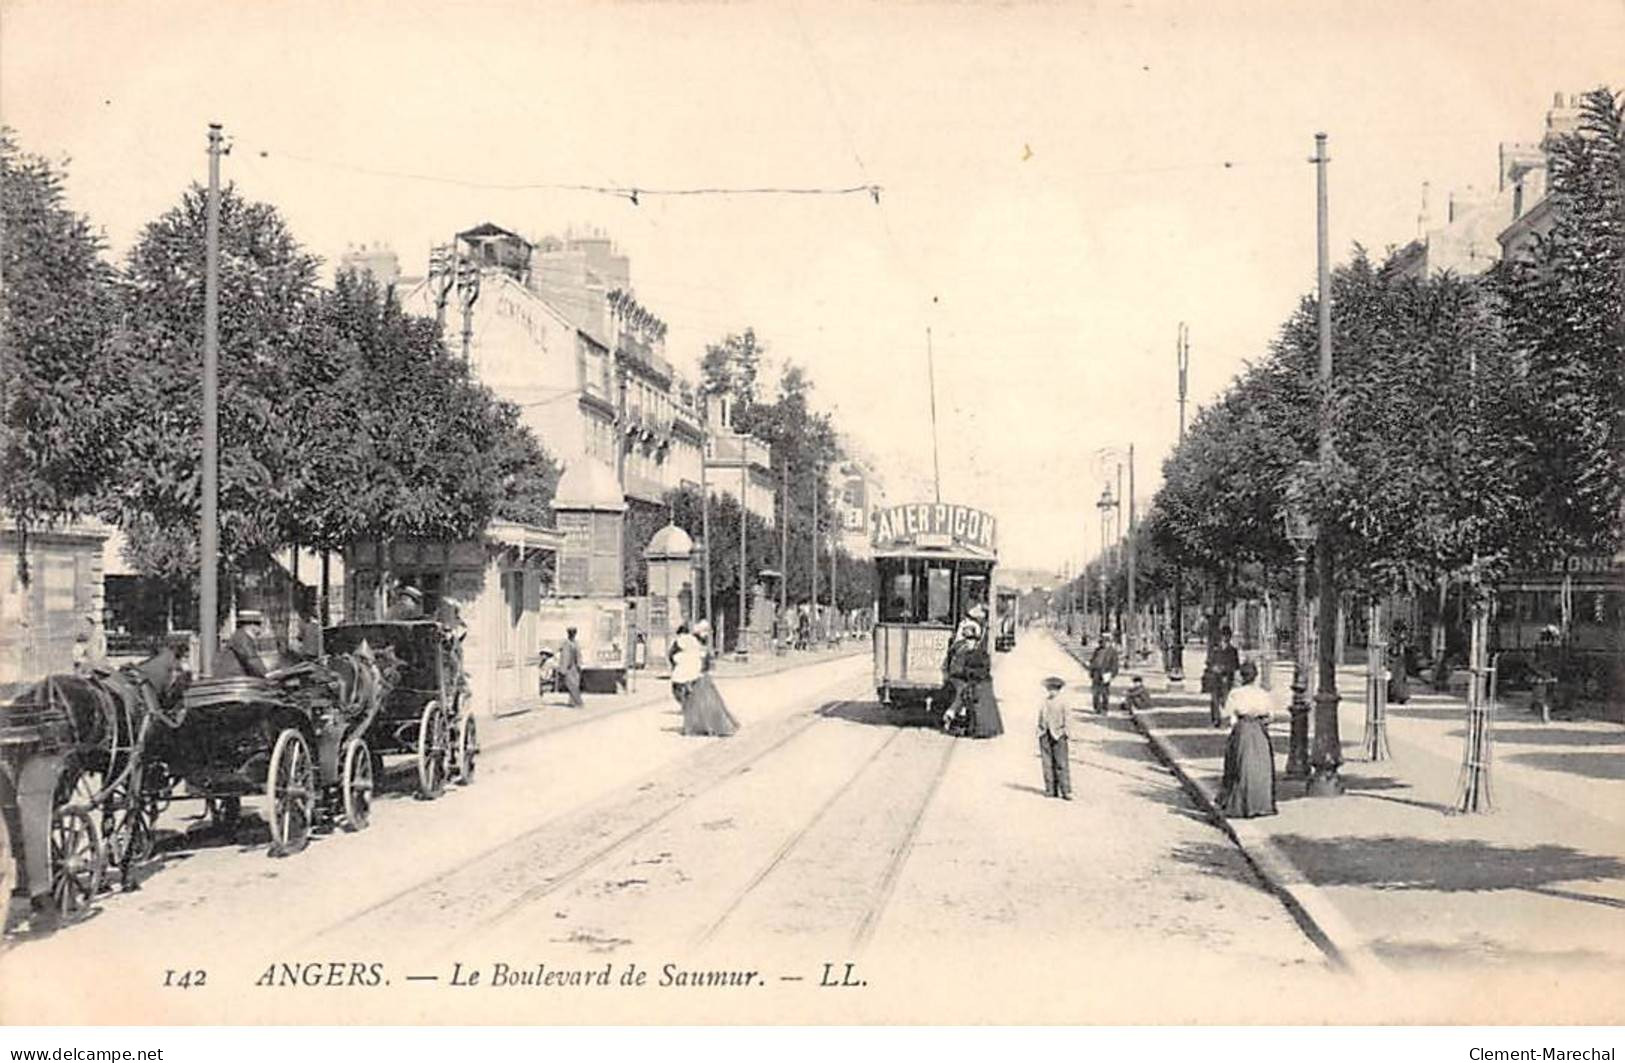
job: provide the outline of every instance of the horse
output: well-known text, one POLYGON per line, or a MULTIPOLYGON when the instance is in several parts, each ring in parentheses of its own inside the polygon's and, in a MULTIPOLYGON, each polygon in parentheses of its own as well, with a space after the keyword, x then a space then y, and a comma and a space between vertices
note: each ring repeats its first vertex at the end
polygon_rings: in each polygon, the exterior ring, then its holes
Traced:
POLYGON ((103 861, 101 831, 89 813, 100 808, 107 819, 123 808, 145 735, 155 719, 172 718, 188 678, 172 646, 136 665, 82 673, 49 675, 0 709, 0 812, 4 817, 16 871, 14 898, 27 898, 35 928, 53 929, 64 914, 75 914, 87 905, 98 888, 103 861), (77 793, 82 779, 97 778, 89 794, 77 793))

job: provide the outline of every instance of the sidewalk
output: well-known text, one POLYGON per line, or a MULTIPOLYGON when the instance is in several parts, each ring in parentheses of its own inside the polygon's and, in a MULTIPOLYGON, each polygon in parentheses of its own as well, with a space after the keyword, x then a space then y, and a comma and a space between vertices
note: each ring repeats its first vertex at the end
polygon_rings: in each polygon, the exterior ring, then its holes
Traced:
MULTIPOLYGON (((672 698, 664 660, 657 667, 632 673, 628 688, 615 694, 583 694, 584 707, 577 709, 569 707, 567 694, 553 693, 528 697, 505 705, 499 715, 479 717, 480 747, 485 753, 518 744, 550 732, 672 698)), ((814 650, 756 654, 743 663, 730 656, 715 661, 714 674, 720 679, 762 676, 872 652, 868 640, 856 640, 814 650)))
MULTIPOLYGON (((1193 794, 1222 824, 1312 934, 1324 935, 1328 949, 1356 974, 1380 975, 1392 970, 1527 973, 1543 993, 1560 984, 1551 977, 1625 972, 1625 727, 1593 720, 1543 724, 1520 705, 1501 707, 1494 722, 1493 814, 1454 815, 1466 707, 1461 697, 1417 692, 1408 704, 1389 706, 1390 759, 1373 764, 1362 757, 1364 672, 1358 668, 1339 669, 1344 796, 1333 799, 1306 798, 1302 781, 1279 779, 1278 816, 1226 822, 1214 806, 1228 731, 1210 727, 1206 696, 1199 691, 1204 653, 1187 647, 1184 690, 1170 690, 1159 664, 1138 670, 1154 694, 1152 709, 1134 715, 1136 722, 1193 794)), ((1281 709, 1270 727, 1278 772, 1285 766, 1291 667, 1283 663, 1273 676, 1272 695, 1281 709)), ((1114 712, 1120 703, 1122 682, 1114 685, 1114 712)))

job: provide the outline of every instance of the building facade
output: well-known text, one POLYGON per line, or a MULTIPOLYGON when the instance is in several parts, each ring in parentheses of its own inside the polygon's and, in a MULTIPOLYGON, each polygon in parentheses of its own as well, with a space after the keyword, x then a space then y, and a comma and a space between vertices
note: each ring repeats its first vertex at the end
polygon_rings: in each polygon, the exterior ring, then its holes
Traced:
POLYGON ((110 529, 95 522, 81 522, 54 529, 31 529, 27 535, 26 555, 16 526, 9 521, 0 523, 0 546, 4 559, 4 577, 0 581, 0 694, 42 679, 46 674, 72 671, 77 644, 101 656, 106 646, 102 549, 110 529))
POLYGON ((842 462, 836 467, 833 488, 837 495, 840 520, 840 542, 850 556, 863 559, 872 556, 870 541, 870 527, 874 512, 885 505, 885 489, 871 463, 861 458, 852 458, 842 462))
POLYGON ((606 236, 547 238, 535 245, 514 233, 488 223, 458 234, 454 247, 436 251, 426 277, 401 296, 406 311, 440 319, 448 350, 464 352, 479 381, 520 408, 523 421, 567 471, 581 462, 595 462, 614 473, 626 498, 657 504, 670 489, 699 482, 704 429, 692 392, 664 356, 665 324, 631 295, 628 258, 615 254, 606 236))
POLYGON ((1431 214, 1428 189, 1425 185, 1416 239, 1395 253, 1396 265, 1409 276, 1428 277, 1448 271, 1460 277, 1482 274, 1504 258, 1520 255, 1550 228, 1550 214, 1546 199, 1548 156, 1552 141, 1579 128, 1580 97, 1558 93, 1548 111, 1543 136, 1537 143, 1505 142, 1498 147, 1498 180, 1493 192, 1469 187, 1449 193, 1442 220, 1431 214))

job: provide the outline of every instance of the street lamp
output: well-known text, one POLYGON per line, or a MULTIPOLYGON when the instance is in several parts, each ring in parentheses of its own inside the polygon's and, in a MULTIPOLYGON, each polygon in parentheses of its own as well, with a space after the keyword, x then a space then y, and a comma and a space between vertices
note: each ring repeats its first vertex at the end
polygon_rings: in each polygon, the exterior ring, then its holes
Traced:
POLYGON ((1294 550, 1296 585, 1294 609, 1294 669, 1291 687, 1289 752, 1283 775, 1289 778, 1302 779, 1309 776, 1308 747, 1309 704, 1307 697, 1309 629, 1307 609, 1307 567, 1309 550, 1316 540, 1317 528, 1310 519, 1304 497, 1301 478, 1295 474, 1287 485, 1285 506, 1282 513, 1286 538, 1294 550))
POLYGON ((1109 482, 1103 490, 1102 494, 1095 506, 1101 511, 1101 559, 1100 566, 1102 637, 1109 628, 1110 621, 1109 614, 1107 586, 1107 552, 1109 543, 1108 532, 1109 514, 1117 508, 1118 502, 1113 498, 1109 482))

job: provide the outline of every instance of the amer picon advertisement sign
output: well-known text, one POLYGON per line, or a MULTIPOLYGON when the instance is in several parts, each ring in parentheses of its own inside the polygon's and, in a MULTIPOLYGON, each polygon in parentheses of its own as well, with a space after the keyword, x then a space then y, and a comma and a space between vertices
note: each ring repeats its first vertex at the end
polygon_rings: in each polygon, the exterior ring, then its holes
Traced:
POLYGON ((996 520, 991 514, 968 506, 938 503, 908 503, 876 509, 871 522, 871 544, 878 549, 906 547, 971 547, 991 553, 996 551, 996 520))

